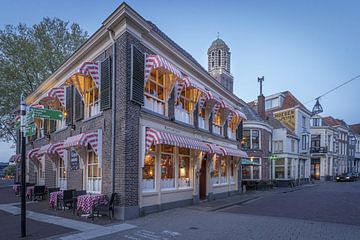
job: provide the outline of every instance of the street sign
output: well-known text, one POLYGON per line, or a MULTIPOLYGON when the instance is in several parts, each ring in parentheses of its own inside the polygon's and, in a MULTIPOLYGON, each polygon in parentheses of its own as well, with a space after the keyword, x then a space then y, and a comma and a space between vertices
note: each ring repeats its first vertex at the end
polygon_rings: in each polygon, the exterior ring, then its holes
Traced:
POLYGON ((25 136, 27 137, 35 135, 36 131, 36 127, 34 123, 33 124, 27 125, 25 131, 25 136))
POLYGON ((31 115, 28 117, 36 118, 40 118, 54 120, 62 120, 63 118, 63 113, 60 111, 48 109, 36 108, 32 108, 29 114, 27 115, 31 115))

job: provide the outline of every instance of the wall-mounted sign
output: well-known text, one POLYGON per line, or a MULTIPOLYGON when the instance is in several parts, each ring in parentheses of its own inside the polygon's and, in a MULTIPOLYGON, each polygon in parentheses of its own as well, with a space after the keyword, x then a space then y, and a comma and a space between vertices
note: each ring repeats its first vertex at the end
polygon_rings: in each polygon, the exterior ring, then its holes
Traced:
POLYGON ((72 150, 70 152, 70 169, 73 170, 78 170, 79 168, 79 156, 76 151, 72 150))
POLYGON ((274 116, 275 118, 283 123, 292 130, 294 131, 295 129, 295 110, 285 110, 287 111, 278 112, 274 114, 274 116))
POLYGON ((32 136, 36 134, 36 128, 35 124, 30 124, 26 126, 25 132, 25 136, 27 137, 32 136))

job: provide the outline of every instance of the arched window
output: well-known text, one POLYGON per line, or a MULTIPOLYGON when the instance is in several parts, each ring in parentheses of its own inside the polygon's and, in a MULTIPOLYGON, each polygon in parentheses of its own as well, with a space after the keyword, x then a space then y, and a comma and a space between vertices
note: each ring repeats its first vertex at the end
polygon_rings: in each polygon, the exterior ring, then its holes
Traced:
POLYGON ((213 60, 211 64, 212 68, 214 67, 214 62, 213 60))
POLYGON ((218 65, 220 68, 221 64, 221 50, 219 50, 218 53, 218 65))

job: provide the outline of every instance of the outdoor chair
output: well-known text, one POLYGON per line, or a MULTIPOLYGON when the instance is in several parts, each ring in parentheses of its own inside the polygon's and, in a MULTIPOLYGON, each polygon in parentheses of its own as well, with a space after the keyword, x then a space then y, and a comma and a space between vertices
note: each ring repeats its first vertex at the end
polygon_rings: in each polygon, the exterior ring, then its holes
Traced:
POLYGON ((114 217, 114 203, 117 197, 117 193, 112 193, 111 196, 110 201, 106 204, 102 204, 98 203, 93 206, 92 215, 92 219, 94 222, 95 213, 96 213, 98 217, 100 213, 103 213, 108 215, 110 220, 114 217))
POLYGON ((65 190, 63 191, 63 195, 62 199, 58 199, 58 203, 60 204, 62 209, 65 210, 66 207, 73 207, 73 192, 76 190, 72 189, 70 190, 65 190))
POLYGON ((37 185, 34 186, 33 198, 36 199, 38 198, 36 197, 41 197, 42 200, 44 200, 44 197, 46 193, 46 189, 44 185, 39 186, 37 185))
POLYGON ((60 190, 59 186, 58 188, 48 188, 48 199, 50 199, 50 194, 53 192, 61 191, 60 190))
POLYGON ((86 195, 86 193, 87 195, 86 190, 81 190, 77 191, 74 191, 73 194, 73 214, 75 214, 77 207, 77 197, 82 195, 86 195))

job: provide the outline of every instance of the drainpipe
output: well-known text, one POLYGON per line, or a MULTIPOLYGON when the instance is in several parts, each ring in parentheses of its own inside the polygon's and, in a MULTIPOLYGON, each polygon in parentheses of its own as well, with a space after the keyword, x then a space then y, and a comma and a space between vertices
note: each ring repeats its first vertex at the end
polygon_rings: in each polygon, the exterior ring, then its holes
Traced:
POLYGON ((116 136, 115 138, 116 126, 116 96, 116 79, 115 75, 116 71, 115 66, 116 68, 116 43, 114 39, 114 33, 112 30, 108 29, 110 40, 111 38, 112 44, 112 77, 111 81, 112 85, 112 100, 111 98, 112 104, 112 113, 111 117, 112 121, 111 128, 111 159, 112 179, 112 193, 116 192, 115 191, 115 144, 116 136))

